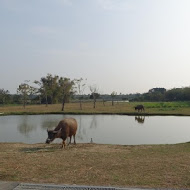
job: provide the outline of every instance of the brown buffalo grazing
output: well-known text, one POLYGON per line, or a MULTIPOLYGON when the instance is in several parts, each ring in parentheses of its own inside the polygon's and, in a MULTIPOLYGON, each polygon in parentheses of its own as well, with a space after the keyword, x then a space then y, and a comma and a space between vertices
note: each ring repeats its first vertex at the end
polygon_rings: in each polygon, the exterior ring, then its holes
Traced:
POLYGON ((136 111, 137 109, 139 113, 139 109, 141 112, 144 111, 144 106, 142 105, 137 105, 135 108, 136 111))
POLYGON ((63 140, 62 145, 63 146, 61 147, 62 149, 64 144, 64 149, 66 145, 65 140, 68 138, 66 137, 70 137, 69 145, 71 143, 72 135, 74 138, 74 144, 76 144, 75 137, 77 129, 77 121, 73 118, 67 118, 65 119, 60 121, 56 128, 53 130, 48 130, 47 128, 48 135, 48 139, 47 137, 46 143, 48 144, 54 140, 56 138, 61 138, 63 140))

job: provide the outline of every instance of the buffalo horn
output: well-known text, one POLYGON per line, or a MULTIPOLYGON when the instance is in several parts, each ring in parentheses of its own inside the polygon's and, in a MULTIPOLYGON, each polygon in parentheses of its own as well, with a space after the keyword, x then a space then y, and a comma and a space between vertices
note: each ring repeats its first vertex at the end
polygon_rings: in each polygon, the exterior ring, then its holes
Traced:
POLYGON ((53 131, 54 134, 56 134, 61 131, 61 127, 58 131, 53 131))

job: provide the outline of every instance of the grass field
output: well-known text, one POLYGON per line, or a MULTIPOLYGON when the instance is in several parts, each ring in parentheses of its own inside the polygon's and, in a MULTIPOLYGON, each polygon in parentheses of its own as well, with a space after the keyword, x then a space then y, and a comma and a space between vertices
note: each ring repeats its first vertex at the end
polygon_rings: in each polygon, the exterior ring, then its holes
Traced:
POLYGON ((39 183, 69 184, 86 185, 116 186, 121 187, 137 187, 172 188, 190 188, 190 143, 174 145, 145 145, 133 146, 111 145, 83 144, 71 145, 65 149, 60 149, 60 144, 50 144, 52 145, 38 144, 32 145, 22 144, 0 143, 0 180, 39 183))
MULTIPOLYGON (((111 102, 106 102, 104 107, 103 102, 98 102, 96 103, 96 107, 94 110, 92 102, 87 102, 82 104, 82 111, 80 108, 79 103, 68 103, 65 105, 65 109, 64 113, 81 114, 123 114, 134 115, 138 114, 149 115, 190 115, 190 102, 145 102, 141 103, 137 102, 115 102, 114 106, 111 105, 111 102), (139 104, 143 104, 145 107, 145 111, 141 113, 134 110, 134 107, 139 104)), ((1 115, 6 114, 38 114, 53 113, 51 114, 59 113, 63 113, 61 110, 61 104, 55 104, 51 105, 48 105, 46 108, 46 105, 27 105, 25 109, 21 105, 19 106, 15 106, 11 105, 7 106, 0 106, 0 111, 1 115)))

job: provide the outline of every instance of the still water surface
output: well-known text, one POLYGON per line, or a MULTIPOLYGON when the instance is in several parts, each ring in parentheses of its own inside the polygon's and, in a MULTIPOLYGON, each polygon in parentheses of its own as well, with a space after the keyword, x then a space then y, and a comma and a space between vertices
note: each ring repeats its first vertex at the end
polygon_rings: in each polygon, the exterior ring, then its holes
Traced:
MULTIPOLYGON (((0 116, 0 142, 10 142, 37 143, 44 143, 47 137, 47 128, 52 129, 57 125, 59 121, 67 117, 73 117, 77 120, 78 124, 78 129, 76 137, 76 142, 81 143, 89 143, 92 137, 93 143, 106 144, 118 144, 127 145, 150 144, 171 144, 185 142, 190 142, 190 117, 162 116, 154 116, 146 117, 114 115, 45 115, 24 115, 22 116, 0 116)), ((60 142, 62 141, 57 139, 55 142, 60 142)))

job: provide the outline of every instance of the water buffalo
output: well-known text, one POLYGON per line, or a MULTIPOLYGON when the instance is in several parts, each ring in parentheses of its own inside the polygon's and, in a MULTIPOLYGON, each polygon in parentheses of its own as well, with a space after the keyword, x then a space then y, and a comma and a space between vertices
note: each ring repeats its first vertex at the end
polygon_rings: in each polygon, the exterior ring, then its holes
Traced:
POLYGON ((74 138, 74 144, 76 144, 75 137, 77 129, 77 121, 73 118, 67 118, 65 119, 60 121, 56 128, 53 130, 48 130, 47 128, 48 135, 48 139, 47 137, 46 143, 48 144, 54 140, 56 138, 61 138, 63 140, 62 145, 61 149, 62 147, 63 149, 63 144, 65 149, 66 144, 65 143, 65 139, 66 141, 67 137, 70 137, 70 140, 69 145, 71 142, 72 135, 74 138))
POLYGON ((144 110, 144 106, 142 105, 137 105, 135 108, 136 111, 137 109, 139 113, 139 109, 140 111, 144 110))

